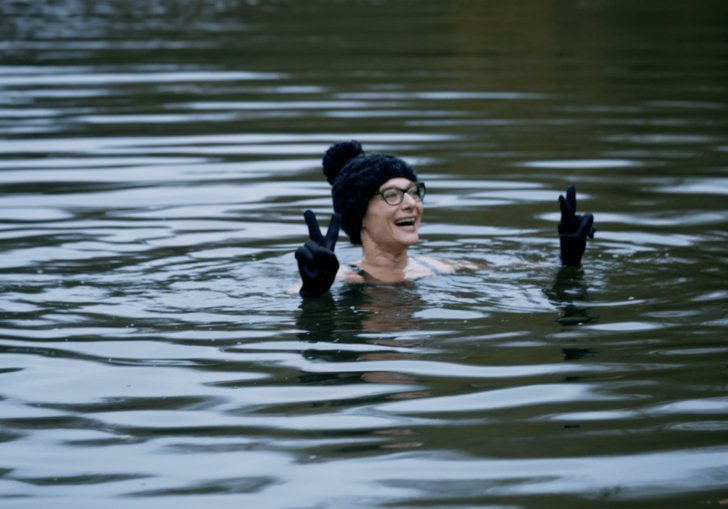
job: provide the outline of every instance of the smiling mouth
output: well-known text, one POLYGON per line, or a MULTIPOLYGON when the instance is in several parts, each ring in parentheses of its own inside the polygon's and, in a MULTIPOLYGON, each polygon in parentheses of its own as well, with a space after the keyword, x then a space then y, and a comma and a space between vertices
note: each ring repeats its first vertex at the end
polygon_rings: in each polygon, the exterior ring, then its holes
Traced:
POLYGON ((402 219, 395 221, 395 225, 399 227, 413 227, 415 224, 415 218, 404 218, 406 219, 402 219))

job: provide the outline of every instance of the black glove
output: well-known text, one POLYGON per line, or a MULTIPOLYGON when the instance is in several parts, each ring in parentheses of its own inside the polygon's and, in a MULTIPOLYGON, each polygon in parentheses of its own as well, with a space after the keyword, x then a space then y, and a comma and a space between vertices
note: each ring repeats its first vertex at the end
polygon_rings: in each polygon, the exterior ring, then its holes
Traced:
POLYGON ((315 215, 311 210, 307 210, 304 215, 309 231, 310 240, 298 249, 295 254, 303 284, 299 293, 303 297, 318 297, 328 291, 333 283, 339 268, 339 263, 334 253, 334 248, 338 237, 342 216, 338 213, 333 214, 325 239, 322 235, 315 215))
POLYGON ((589 213, 582 215, 576 215, 576 192, 574 186, 568 186, 566 198, 562 195, 559 196, 560 207, 562 216, 558 229, 560 239, 561 257, 563 265, 578 266, 586 247, 586 236, 593 237, 596 230, 592 225, 594 220, 593 215, 589 213))

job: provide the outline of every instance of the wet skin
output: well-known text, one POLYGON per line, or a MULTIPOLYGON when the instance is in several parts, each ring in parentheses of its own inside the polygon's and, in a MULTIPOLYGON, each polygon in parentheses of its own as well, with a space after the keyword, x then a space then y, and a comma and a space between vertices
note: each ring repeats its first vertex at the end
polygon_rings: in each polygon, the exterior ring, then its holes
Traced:
MULTIPOLYGON (((405 192, 402 202, 397 205, 389 205, 379 193, 370 199, 367 210, 362 221, 361 235, 363 251, 362 261, 356 263, 369 274, 384 281, 403 280, 408 260, 407 251, 409 247, 417 243, 419 239, 418 232, 424 208, 422 201, 405 192)), ((407 189, 414 183, 407 178, 395 178, 389 180, 380 186, 379 191, 392 187, 407 189)))

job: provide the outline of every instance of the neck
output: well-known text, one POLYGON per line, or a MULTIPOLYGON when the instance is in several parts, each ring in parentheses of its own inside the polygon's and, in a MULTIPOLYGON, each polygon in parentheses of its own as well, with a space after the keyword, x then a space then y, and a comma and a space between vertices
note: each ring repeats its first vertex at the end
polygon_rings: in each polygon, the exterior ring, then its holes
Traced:
POLYGON ((358 264, 366 273, 379 280, 386 282, 396 282, 405 280, 405 270, 409 259, 408 254, 408 247, 402 246, 395 249, 386 249, 374 243, 363 237, 362 239, 363 255, 361 260, 358 264))

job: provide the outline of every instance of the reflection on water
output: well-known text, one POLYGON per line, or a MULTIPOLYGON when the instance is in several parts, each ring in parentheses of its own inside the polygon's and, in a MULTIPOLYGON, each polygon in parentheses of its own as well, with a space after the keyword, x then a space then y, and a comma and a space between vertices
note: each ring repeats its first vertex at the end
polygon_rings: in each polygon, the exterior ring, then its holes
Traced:
POLYGON ((592 300, 585 284, 583 272, 579 268, 567 267, 562 267, 558 272, 553 286, 545 293, 563 309, 563 313, 556 321, 563 325, 580 325, 591 322, 596 319, 592 315, 588 306, 588 302, 592 300))
MULTIPOLYGON (((50 500, 104 507, 200 506, 301 507, 463 506, 567 508, 623 502, 633 508, 726 502, 728 400, 725 396, 726 269, 728 68, 724 2, 636 4, 620 0, 522 3, 435 0, 370 2, 61 0, 0 2, 0 491, 3 507, 48 507, 50 500), (392 152, 415 164, 429 191, 416 255, 505 266, 525 261, 536 266, 442 275, 397 285, 336 285, 330 294, 311 301, 283 295, 298 279, 293 251, 307 238, 301 212, 310 208, 325 220, 331 213, 330 188, 320 174, 320 157, 330 144, 353 138, 369 150, 392 152), (557 267, 557 198, 571 183, 578 187, 580 212, 594 212, 599 228, 580 268, 557 267)), ((360 258, 360 249, 342 239, 336 247, 342 265, 360 258)))

